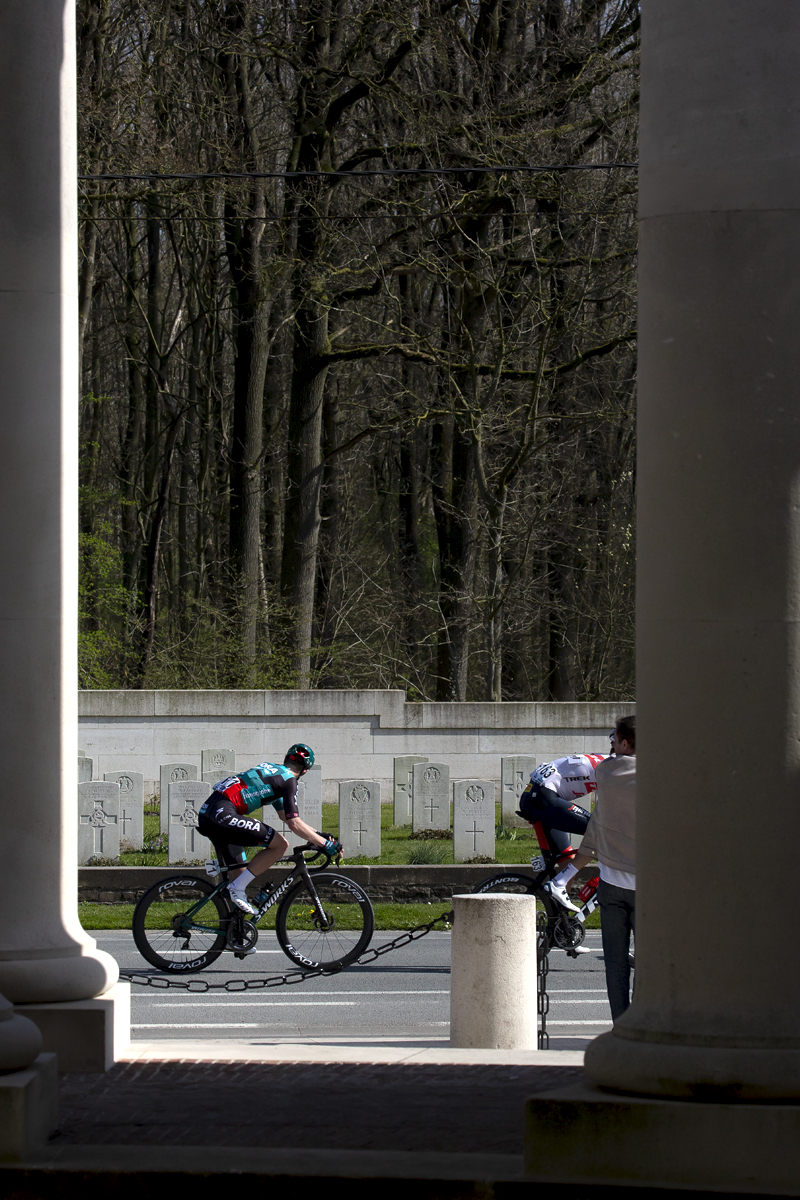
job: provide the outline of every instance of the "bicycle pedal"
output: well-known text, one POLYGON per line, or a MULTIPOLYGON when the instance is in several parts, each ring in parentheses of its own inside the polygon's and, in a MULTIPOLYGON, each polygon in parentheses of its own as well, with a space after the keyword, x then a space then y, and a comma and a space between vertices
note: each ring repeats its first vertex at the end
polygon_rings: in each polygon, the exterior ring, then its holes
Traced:
POLYGON ((238 959, 243 959, 248 956, 256 952, 255 946, 253 946, 243 950, 238 950, 234 951, 234 956, 238 959))

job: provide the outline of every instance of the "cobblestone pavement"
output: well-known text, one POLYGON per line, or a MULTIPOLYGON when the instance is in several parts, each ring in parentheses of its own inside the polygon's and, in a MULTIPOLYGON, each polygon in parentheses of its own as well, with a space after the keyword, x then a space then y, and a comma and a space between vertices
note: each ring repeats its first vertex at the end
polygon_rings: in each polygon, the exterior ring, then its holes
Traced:
POLYGON ((523 1103, 533 1093, 568 1085, 582 1076, 581 1067, 553 1066, 470 1066, 337 1064, 260 1064, 217 1061, 212 1063, 120 1063, 104 1075, 72 1073, 62 1076, 60 1123, 51 1145, 123 1145, 288 1147, 294 1145, 319 1148, 521 1154, 523 1103))

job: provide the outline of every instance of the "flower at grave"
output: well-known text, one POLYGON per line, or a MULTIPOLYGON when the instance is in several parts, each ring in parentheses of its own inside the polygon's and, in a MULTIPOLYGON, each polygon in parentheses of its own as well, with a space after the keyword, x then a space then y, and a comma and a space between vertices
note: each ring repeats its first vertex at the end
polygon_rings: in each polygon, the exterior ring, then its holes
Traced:
POLYGON ((104 827, 108 824, 107 817, 102 807, 102 803, 96 803, 89 819, 89 823, 91 826, 100 828, 104 827))
POLYGON ((358 784, 351 790, 351 800, 360 803, 365 803, 369 801, 370 795, 369 789, 363 784, 358 784))
POLYGON ((435 783, 440 777, 440 771, 434 767, 429 767, 424 771, 423 776, 424 781, 428 783, 435 783))
POLYGON ((466 791, 466 798, 472 802, 477 803, 481 802, 484 798, 485 793, 482 787, 472 784, 466 791))
POLYGON ((185 826, 198 826, 198 817, 196 811, 191 805, 187 803, 180 817, 180 822, 185 826))

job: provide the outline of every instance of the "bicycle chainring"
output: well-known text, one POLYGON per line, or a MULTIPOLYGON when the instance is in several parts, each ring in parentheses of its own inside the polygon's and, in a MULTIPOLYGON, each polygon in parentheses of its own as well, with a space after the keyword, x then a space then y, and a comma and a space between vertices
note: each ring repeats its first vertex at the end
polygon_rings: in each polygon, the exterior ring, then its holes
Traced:
POLYGON ((227 940, 226 948, 235 952, 244 952, 253 948, 258 940, 259 932, 255 925, 250 921, 245 921, 240 922, 231 922, 227 940))

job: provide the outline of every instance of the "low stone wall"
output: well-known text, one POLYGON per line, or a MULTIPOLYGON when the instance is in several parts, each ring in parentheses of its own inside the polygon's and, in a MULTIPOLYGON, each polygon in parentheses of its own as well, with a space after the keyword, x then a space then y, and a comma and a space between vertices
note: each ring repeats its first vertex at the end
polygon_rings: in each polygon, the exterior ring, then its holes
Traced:
MULTIPOLYGON (((450 899, 455 894, 468 893, 480 881, 494 874, 517 870, 530 875, 529 864, 464 864, 458 865, 383 866, 348 866, 345 873, 363 887, 373 901, 408 903, 450 899)), ((201 867, 83 867, 79 869, 79 901, 106 903, 136 903, 145 891, 161 879, 180 873, 189 876, 209 878, 201 867)), ((588 867, 578 874, 580 881, 596 873, 596 868, 588 867)))
POLYGON ((536 756, 540 762, 568 753, 608 751, 608 733, 617 717, 635 710, 632 703, 565 703, 527 702, 479 703, 409 703, 401 690, 214 691, 80 691, 79 695, 79 746, 91 761, 94 780, 112 772, 141 772, 147 797, 156 791, 161 766, 173 762, 191 764, 200 776, 202 749, 233 749, 237 769, 281 758, 291 743, 300 740, 312 745, 321 768, 323 801, 336 802, 339 782, 348 779, 376 780, 383 785, 383 800, 391 799, 394 757, 413 754, 449 764, 451 778, 500 780, 500 757, 523 754, 536 756))

